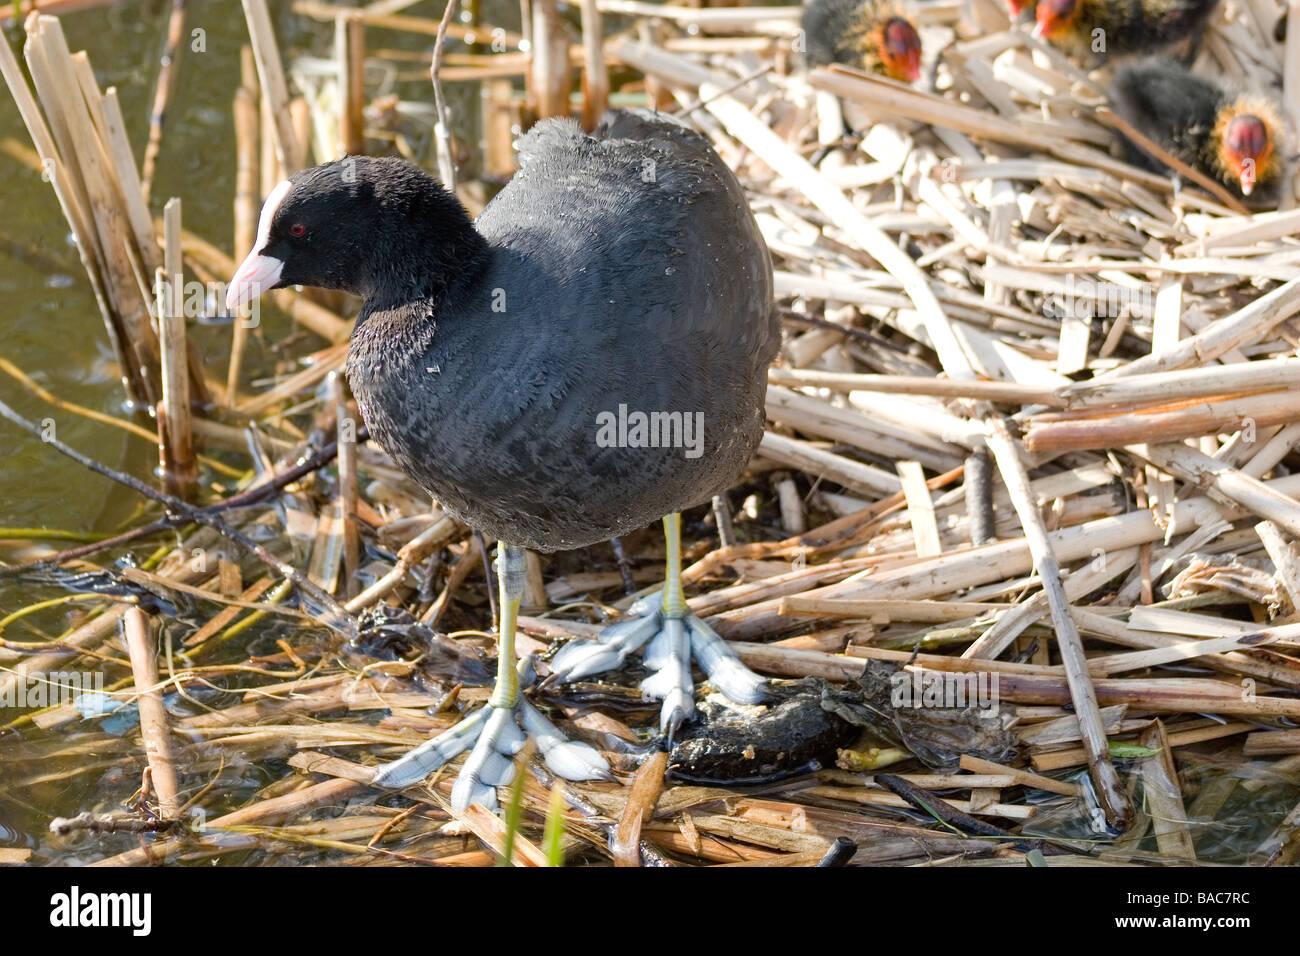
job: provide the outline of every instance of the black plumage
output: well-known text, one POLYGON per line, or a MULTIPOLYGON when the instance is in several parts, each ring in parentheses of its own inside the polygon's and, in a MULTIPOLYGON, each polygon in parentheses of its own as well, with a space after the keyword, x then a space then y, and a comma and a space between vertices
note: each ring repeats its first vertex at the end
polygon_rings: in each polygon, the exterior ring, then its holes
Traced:
POLYGON ((811 66, 822 66, 838 63, 912 83, 919 77, 921 50, 920 40, 914 25, 901 6, 887 0, 813 0, 804 7, 801 22, 805 44, 805 58, 811 66))
POLYGON ((1061 46, 1083 55, 1102 56, 1156 53, 1182 41, 1197 39, 1218 0, 1037 0, 1035 33, 1061 46))
MULTIPOLYGON (((1238 93, 1169 59, 1149 59, 1119 69, 1112 82, 1109 98, 1113 111, 1175 158, 1218 181, 1237 196, 1244 196, 1243 185, 1253 201, 1263 204, 1275 200, 1280 180, 1283 122, 1273 106, 1264 98, 1238 93), (1242 174, 1247 161, 1250 175, 1242 174)), ((1129 162, 1157 172, 1168 172, 1166 165, 1126 137, 1121 137, 1129 162)))
POLYGON ((343 288, 366 297, 351 343, 346 373, 371 434, 445 509, 487 535, 542 551, 574 548, 622 534, 701 501, 726 487, 745 466, 763 434, 765 371, 779 343, 770 258, 737 180, 702 137, 675 120, 641 111, 613 111, 590 137, 569 120, 544 120, 519 142, 523 168, 474 222, 438 182, 399 160, 351 158, 301 172, 275 212, 267 254, 285 262, 279 283, 343 288), (621 408, 633 412, 703 416, 703 448, 606 447, 600 425, 621 408), (306 228, 301 239, 287 233, 295 224, 306 228))

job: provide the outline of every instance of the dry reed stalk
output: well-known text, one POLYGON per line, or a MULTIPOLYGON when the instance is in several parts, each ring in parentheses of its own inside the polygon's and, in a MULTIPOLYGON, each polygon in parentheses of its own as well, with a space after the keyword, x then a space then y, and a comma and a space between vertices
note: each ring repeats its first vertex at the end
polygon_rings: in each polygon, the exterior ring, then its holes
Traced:
MULTIPOLYGON (((1244 721, 1236 721, 1223 724, 1216 723, 1192 730, 1173 732, 1165 736, 1171 749, 1183 746, 1188 746, 1214 740, 1224 739, 1250 732, 1254 725, 1244 721)), ((1063 750, 1031 755, 1030 761, 1035 770, 1043 773, 1061 770, 1085 764, 1086 758, 1082 748, 1074 748, 1063 750)))
MULTIPOLYGON (((1124 646, 1139 648, 1168 648, 1184 644, 1188 631, 1182 628, 1178 634, 1159 633, 1145 629, 1137 617, 1129 625, 1075 606, 1071 611, 1081 630, 1093 637, 1124 646)), ((1226 673, 1240 675, 1284 687, 1300 688, 1300 674, 1284 660, 1272 659, 1261 659, 1238 653, 1221 653, 1204 659, 1204 665, 1226 673)))
POLYGON ((1286 731, 1269 731, 1249 734, 1243 746, 1243 753, 1247 756, 1261 756, 1300 753, 1300 732, 1293 730, 1286 731))
MULTIPOLYGON (((71 56, 56 17, 29 17, 25 53, 47 118, 43 119, 8 50, 0 55, 0 64, 40 155, 43 176, 52 183, 67 216, 133 399, 155 405, 161 398, 160 346, 150 319, 153 278, 161 259, 115 89, 101 94, 85 52, 71 56)), ((198 403, 207 403, 208 395, 197 353, 188 349, 185 358, 191 398, 198 403)))
MULTIPOLYGON (((294 12, 325 22, 334 22, 339 15, 359 15, 368 26, 432 36, 436 35, 440 25, 431 18, 423 16, 407 16, 383 11, 378 4, 369 4, 361 9, 311 0, 295 0, 292 6, 294 12)), ((476 30, 472 28, 453 23, 448 26, 447 35, 466 41, 476 30)), ((522 36, 508 31, 501 31, 507 45, 518 47, 522 36)), ((493 28, 481 26, 477 30, 491 32, 493 28)))
POLYGON ((784 465, 819 475, 853 490, 870 495, 895 492, 901 489, 897 477, 881 470, 817 448, 808 443, 769 431, 763 437, 760 447, 760 453, 784 465))
POLYGON ((149 134, 144 154, 140 178, 142 193, 147 201, 151 191, 158 156, 161 149, 164 124, 175 92, 180 59, 183 52, 186 0, 172 0, 159 71, 156 82, 149 124, 149 134))
POLYGON ((360 16, 343 14, 335 19, 335 59, 338 72, 338 82, 344 106, 340 111, 339 150, 341 155, 359 155, 365 153, 364 120, 365 94, 365 22, 360 16))
POLYGON ((125 641, 130 655, 140 717, 141 732, 162 820, 175 820, 180 806, 175 767, 175 757, 166 710, 158 689, 158 673, 155 649, 148 616, 138 608, 127 608, 124 620, 125 641))
POLYGON ((583 126, 588 131, 594 129, 607 107, 609 98, 609 82, 603 49, 604 39, 603 21, 597 0, 581 0, 581 25, 583 44, 582 108, 583 126))
MULTIPOLYGON (((478 838, 500 856, 504 854, 506 845, 506 825, 500 817, 478 804, 473 804, 462 812, 453 811, 453 817, 464 825, 478 838)), ((508 862, 518 866, 543 867, 547 865, 546 856, 536 845, 521 834, 516 833, 513 838, 515 856, 508 862)))
POLYGON ((191 402, 187 361, 189 352, 184 311, 184 282, 181 247, 181 200, 173 197, 164 207, 164 265, 156 275, 155 286, 159 291, 157 312, 160 332, 162 379, 162 400, 157 409, 162 474, 169 493, 188 500, 195 496, 197 489, 197 463, 194 452, 191 422, 191 402))
POLYGON ((158 343, 149 320, 147 290, 153 281, 134 270, 125 245, 120 242, 122 223, 108 151, 98 137, 73 62, 57 18, 34 15, 28 19, 25 57, 53 139, 39 131, 37 115, 24 116, 46 169, 58 188, 61 168, 67 170, 67 193, 74 215, 70 221, 79 240, 86 243, 87 272, 102 291, 102 307, 110 336, 136 399, 155 405, 160 398, 158 343))
POLYGON ((456 0, 447 0, 437 31, 430 67, 430 76, 435 98, 436 120, 434 130, 436 154, 440 179, 446 187, 454 192, 457 184, 456 168, 452 157, 451 134, 441 82, 441 72, 446 40, 456 5, 456 0))
POLYGON ((1153 755, 1142 759, 1140 773, 1143 785, 1144 800, 1161 856, 1172 861, 1192 861, 1196 859, 1195 847, 1190 832, 1178 775, 1163 722, 1157 719, 1140 737, 1141 745, 1155 751, 1153 755))
POLYGON ((602 12, 655 19, 665 19, 706 30, 719 29, 731 32, 740 29, 758 30, 771 29, 783 35, 791 34, 802 12, 799 6, 742 8, 700 8, 670 4, 655 4, 632 0, 598 0, 598 7, 602 12))
POLYGON ((569 115, 569 92, 571 84, 569 46, 565 25, 559 16, 556 0, 532 0, 532 43, 529 49, 531 59, 528 86, 530 101, 535 115, 540 118, 569 115))
MULTIPOLYGON (((905 810, 913 805, 907 800, 892 793, 863 789, 851 789, 834 786, 815 786, 803 791, 811 796, 877 807, 887 807, 905 810)), ((1017 820, 1027 820, 1035 814, 1036 808, 1021 805, 997 804, 976 810, 971 800, 965 800, 935 797, 936 800, 953 809, 966 813, 979 814, 1017 820)))
POLYGON ((1271 521, 1262 521, 1255 525, 1255 532, 1259 537, 1275 567, 1277 576, 1285 589, 1293 609, 1300 610, 1300 561, 1292 545, 1285 539, 1277 525, 1271 521))
POLYGON ((1263 482, 1185 445, 1130 446, 1129 450, 1175 476, 1205 490, 1213 497, 1230 504, 1235 504, 1252 513, 1278 524, 1295 536, 1300 536, 1300 502, 1270 487, 1263 482))
POLYGON ((781 385, 829 388, 839 390, 928 395, 1030 405, 1041 404, 1065 407, 1068 401, 1055 390, 1028 385, 989 381, 833 372, 810 369, 772 367, 768 373, 769 382, 781 385))
POLYGON ((463 534, 463 526, 456 519, 439 513, 433 523, 423 532, 400 549, 393 569, 344 605, 350 612, 355 613, 372 605, 389 593, 404 579, 407 573, 436 550, 463 534))
POLYGON ((286 178, 301 169, 305 161, 305 151, 296 136, 290 114, 288 89, 267 6, 266 0, 241 0, 256 62, 264 106, 270 118, 272 141, 281 173, 286 178))
POLYGON ((1026 770, 1006 767, 996 763, 969 755, 962 755, 960 759, 960 768, 973 774, 1004 774, 1010 777, 1016 785, 1029 787, 1069 796, 1078 796, 1082 791, 1080 785, 1071 783, 1040 775, 1026 770))
POLYGON ((1087 417, 1067 418, 1063 416, 1042 415, 1031 418, 1026 433, 1026 446, 1037 454, 1073 450, 1110 448, 1149 442, 1155 443, 1231 431, 1248 426, 1259 428, 1292 422, 1300 413, 1300 399, 1288 392, 1267 392, 1242 398, 1222 397, 1171 410, 1151 408, 1112 414, 1091 414, 1087 417))
POLYGON ((651 756, 638 770, 634 777, 611 847, 615 865, 621 867, 642 865, 639 847, 642 827, 653 815, 656 802, 664 787, 664 776, 668 763, 668 753, 661 751, 651 756))
POLYGON ((332 372, 333 393, 337 423, 339 494, 338 505, 343 525, 343 596, 350 598, 355 596, 357 587, 356 574, 360 567, 361 545, 357 514, 358 491, 357 484, 357 421, 347 400, 342 375, 332 372))
MULTIPOLYGON (((255 68, 250 69, 248 63, 252 58, 251 47, 242 47, 240 63, 244 65, 244 83, 236 90, 233 106, 235 132, 236 176, 234 206, 234 243, 236 250, 251 250, 255 241, 260 195, 258 187, 259 117, 257 87, 248 85, 256 82, 255 68)), ((242 370, 243 354, 249 326, 243 316, 236 316, 232 323, 232 337, 224 400, 227 406, 232 408, 238 403, 238 388, 242 370)))

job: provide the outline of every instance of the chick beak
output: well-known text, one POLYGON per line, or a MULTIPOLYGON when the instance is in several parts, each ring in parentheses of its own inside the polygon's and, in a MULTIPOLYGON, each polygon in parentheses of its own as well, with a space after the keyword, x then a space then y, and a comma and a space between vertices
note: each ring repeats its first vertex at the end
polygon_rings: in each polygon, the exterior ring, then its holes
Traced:
POLYGON ((1253 181, 1246 178, 1242 178, 1239 186, 1244 197, 1249 197, 1253 191, 1254 185, 1253 181))
POLYGON ((916 52, 910 52, 906 58, 903 65, 903 72, 905 80, 909 83, 916 83, 920 78, 921 72, 920 55, 916 52))
POLYGON ((1035 22, 1035 25, 1031 35, 1037 38, 1046 38, 1047 32, 1047 25, 1045 21, 1040 19, 1035 22))

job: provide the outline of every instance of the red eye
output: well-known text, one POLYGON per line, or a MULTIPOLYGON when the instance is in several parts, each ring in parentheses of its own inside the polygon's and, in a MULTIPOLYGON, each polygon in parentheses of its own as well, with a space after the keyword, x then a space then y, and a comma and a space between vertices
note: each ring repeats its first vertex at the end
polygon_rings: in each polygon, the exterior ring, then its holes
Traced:
POLYGON ((288 232, 292 237, 299 238, 305 235, 306 229, 304 225, 300 223, 296 223, 289 226, 288 232))

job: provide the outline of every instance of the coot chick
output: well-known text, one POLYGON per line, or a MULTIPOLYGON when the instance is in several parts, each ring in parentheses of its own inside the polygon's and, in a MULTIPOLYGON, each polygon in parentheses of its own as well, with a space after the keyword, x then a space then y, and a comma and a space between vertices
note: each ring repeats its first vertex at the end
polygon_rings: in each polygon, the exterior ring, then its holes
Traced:
POLYGON ((1014 23, 1022 19, 1031 20, 1035 18, 1035 0, 1006 0, 1006 4, 1009 17, 1014 23))
MULTIPOLYGON (((1116 73, 1109 96, 1113 111, 1176 158, 1225 185, 1235 196, 1248 197, 1260 204, 1275 203, 1284 163, 1286 127, 1277 108, 1263 96, 1233 92, 1171 60, 1150 60, 1125 67, 1116 73)), ((1168 172, 1167 168, 1125 137, 1124 142, 1131 162, 1158 172, 1168 172)))
POLYGON ((1079 55, 1098 56, 1157 53, 1185 39, 1197 37, 1219 0, 1037 0, 1034 34, 1079 55))
POLYGON ((803 9, 802 25, 806 46, 806 58, 810 65, 821 66, 838 63, 859 68, 864 71, 911 83, 920 78, 921 42, 914 23, 901 6, 887 0, 814 0, 803 9))
POLYGON ((766 369, 780 343, 770 257, 738 181, 703 137, 673 119, 642 111, 611 111, 590 137, 569 119, 544 120, 518 142, 523 168, 474 221, 442 184, 400 160, 353 157, 305 170, 277 187, 263 205, 256 244, 232 281, 227 300, 232 310, 268 289, 297 284, 349 291, 365 298, 351 341, 346 375, 374 439, 450 513, 499 540, 500 635, 497 684, 487 707, 378 772, 375 783, 396 788, 410 785, 473 745, 452 793, 453 806, 496 805, 495 788, 510 779, 509 758, 531 733, 552 771, 571 780, 607 775, 604 758, 585 744, 569 742, 521 695, 514 648, 526 547, 550 553, 617 537, 663 516, 669 549, 665 589, 643 619, 619 622, 598 641, 576 642, 555 660, 561 678, 613 667, 648 641, 647 664, 659 670, 644 687, 664 700, 663 723, 673 728, 692 710, 691 649, 716 686, 743 703, 763 699, 764 686, 710 630, 686 612, 680 580, 680 510, 711 499, 743 470, 763 434, 766 369))

